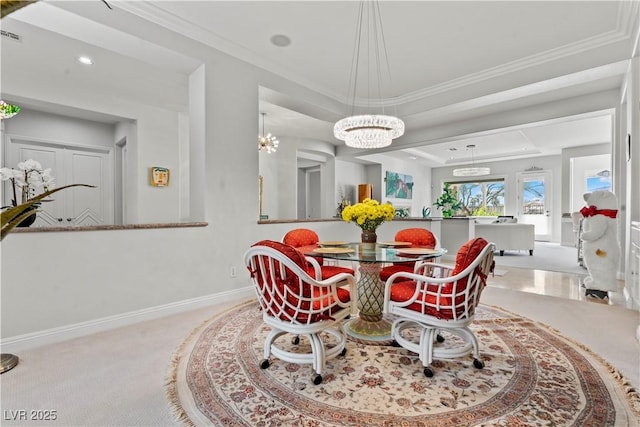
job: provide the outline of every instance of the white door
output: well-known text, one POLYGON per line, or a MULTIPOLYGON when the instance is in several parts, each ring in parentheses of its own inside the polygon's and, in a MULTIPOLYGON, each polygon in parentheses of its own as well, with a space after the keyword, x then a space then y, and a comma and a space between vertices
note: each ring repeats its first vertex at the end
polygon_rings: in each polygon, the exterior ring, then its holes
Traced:
POLYGON ((518 189, 518 223, 535 224, 535 239, 545 241, 551 240, 552 225, 551 206, 551 173, 548 171, 539 171, 541 172, 523 173, 517 174, 518 189))
POLYGON ((76 187, 64 190, 54 194, 51 201, 43 203, 33 227, 42 227, 84 225, 100 225, 113 223, 113 188, 111 177, 108 149, 95 148, 71 147, 46 142, 22 140, 9 138, 6 166, 15 168, 19 162, 29 159, 37 160, 43 167, 52 169, 52 174, 55 179, 55 187, 61 187, 68 184, 79 183, 93 185, 97 188, 76 187))

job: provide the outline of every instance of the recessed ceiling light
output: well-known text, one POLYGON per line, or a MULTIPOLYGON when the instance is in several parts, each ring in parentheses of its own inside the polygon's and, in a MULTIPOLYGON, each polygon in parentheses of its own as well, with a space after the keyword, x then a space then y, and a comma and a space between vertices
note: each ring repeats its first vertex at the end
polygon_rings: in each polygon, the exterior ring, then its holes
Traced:
POLYGON ((415 156, 409 156, 408 159, 411 160, 417 160, 417 157, 415 156))
POLYGON ((79 62, 85 65, 93 65, 94 63, 92 59, 90 57, 86 56, 79 56, 77 59, 79 62))
POLYGON ((278 34, 271 37, 270 40, 273 45, 280 47, 285 47, 290 45, 291 44, 291 40, 288 36, 280 34, 278 34))

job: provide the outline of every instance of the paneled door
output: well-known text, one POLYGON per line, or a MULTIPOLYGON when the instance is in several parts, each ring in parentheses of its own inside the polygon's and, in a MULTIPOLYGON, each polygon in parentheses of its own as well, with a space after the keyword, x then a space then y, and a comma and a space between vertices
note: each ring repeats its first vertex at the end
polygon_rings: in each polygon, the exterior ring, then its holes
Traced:
MULTIPOLYGON (((43 202, 35 224, 31 227, 78 226, 113 224, 113 193, 112 174, 110 164, 110 152, 109 148, 68 146, 42 141, 23 140, 11 137, 7 147, 7 167, 16 167, 19 162, 29 159, 37 160, 45 168, 51 168, 55 181, 55 187, 78 183, 93 185, 97 188, 74 187, 54 194, 51 201, 43 202)), ((9 204, 4 200, 3 205, 9 204)))
POLYGON ((541 171, 537 172, 526 172, 517 174, 518 189, 518 223, 535 224, 535 240, 547 241, 551 240, 552 227, 551 190, 551 173, 548 171, 541 171))

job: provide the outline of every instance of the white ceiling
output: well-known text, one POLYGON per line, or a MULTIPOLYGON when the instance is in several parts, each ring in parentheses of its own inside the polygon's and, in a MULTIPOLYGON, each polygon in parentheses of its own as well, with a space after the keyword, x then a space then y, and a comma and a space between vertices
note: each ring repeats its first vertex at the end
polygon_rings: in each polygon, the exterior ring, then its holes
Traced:
MULTIPOLYGON (((621 87, 628 60, 637 48, 639 2, 597 1, 382 1, 380 5, 393 83, 382 85, 385 108, 393 110, 407 123, 407 134, 395 142, 386 154, 401 158, 412 156, 432 167, 472 161, 466 145, 475 144, 474 157, 476 161, 558 153, 565 147, 611 142, 612 135, 611 109, 592 111, 554 118, 476 132, 461 132, 459 138, 430 136, 428 130, 455 121, 474 119, 509 108, 513 110, 621 87)), ((2 38, 2 78, 46 78, 57 84, 83 84, 103 87, 109 96, 165 105, 176 110, 187 109, 187 75, 202 62, 196 57, 204 45, 254 64, 335 100, 336 105, 347 103, 348 74, 351 65, 358 1, 109 1, 110 9, 101 1, 37 2, 2 19, 2 29, 22 36, 20 43, 2 38), (80 52, 90 54, 97 62, 89 71, 73 61, 80 52), (292 40, 288 47, 277 47, 269 41, 273 35, 285 35, 292 40), (177 33, 163 32, 158 26, 177 33)), ((339 118, 341 111, 322 116, 280 104, 267 95, 261 102, 260 110, 266 112, 267 129, 276 135, 318 138, 342 146, 332 135, 333 118, 339 118)), ((341 149, 342 156, 362 154, 341 149)), ((359 92, 358 103, 367 102, 359 92)))

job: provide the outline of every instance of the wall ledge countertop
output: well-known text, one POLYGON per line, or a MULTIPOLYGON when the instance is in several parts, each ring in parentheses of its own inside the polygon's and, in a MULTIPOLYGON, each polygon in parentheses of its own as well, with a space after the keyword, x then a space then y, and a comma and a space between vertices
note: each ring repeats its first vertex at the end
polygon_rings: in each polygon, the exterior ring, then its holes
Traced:
MULTIPOLYGON (((278 224, 295 223, 318 222, 328 222, 337 221, 341 222, 344 221, 340 218, 334 217, 335 218, 319 219, 300 219, 278 220, 259 220, 257 224, 278 224)), ((439 217, 430 217, 426 218, 418 217, 408 217, 406 218, 394 218, 393 221, 440 221, 443 219, 439 217)))
POLYGON ((208 222, 186 222, 182 223, 163 223, 141 224, 117 225, 106 225, 84 226, 54 227, 36 227, 14 228, 11 233, 49 232, 66 232, 89 231, 125 230, 144 229, 175 228, 198 227, 204 227, 208 226, 208 222))

